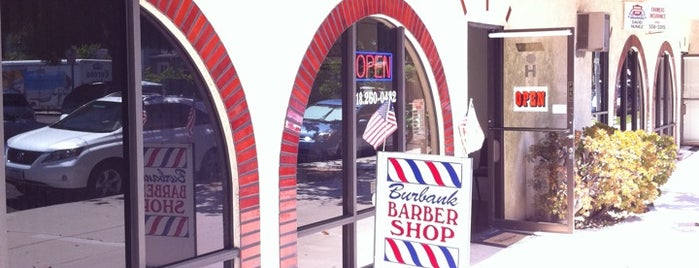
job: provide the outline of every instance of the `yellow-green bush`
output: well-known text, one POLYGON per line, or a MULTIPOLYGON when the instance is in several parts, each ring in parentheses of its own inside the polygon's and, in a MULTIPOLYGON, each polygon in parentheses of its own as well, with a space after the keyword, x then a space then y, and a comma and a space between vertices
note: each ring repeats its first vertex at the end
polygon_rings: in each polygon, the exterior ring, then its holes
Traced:
POLYGON ((603 124, 598 123, 576 134, 576 187, 575 191, 576 197, 575 211, 576 215, 585 221, 596 217, 605 215, 607 211, 617 211, 637 213, 645 212, 648 204, 652 203, 660 193, 658 187, 666 182, 674 170, 677 148, 672 137, 660 135, 639 130, 635 131, 619 131, 603 124))

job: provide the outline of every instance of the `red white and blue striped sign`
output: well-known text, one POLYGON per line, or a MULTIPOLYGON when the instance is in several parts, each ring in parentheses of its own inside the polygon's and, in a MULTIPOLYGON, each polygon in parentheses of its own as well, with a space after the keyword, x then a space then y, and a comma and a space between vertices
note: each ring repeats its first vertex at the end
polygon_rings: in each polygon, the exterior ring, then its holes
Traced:
POLYGON ((408 183, 413 183, 427 185, 461 188, 462 184, 459 172, 461 171, 461 164, 451 162, 425 161, 402 158, 388 158, 389 163, 388 172, 388 181, 408 183))
POLYGON ((145 227, 146 235, 155 236, 182 237, 189 237, 189 217, 173 216, 145 215, 146 222, 145 227))
POLYGON ((458 267, 459 255, 459 248, 442 246, 396 239, 386 238, 385 241, 385 253, 384 260, 395 263, 419 267, 458 267))
POLYGON ((183 168, 187 167, 187 160, 186 156, 187 150, 186 148, 178 147, 145 147, 144 150, 144 168, 183 168))

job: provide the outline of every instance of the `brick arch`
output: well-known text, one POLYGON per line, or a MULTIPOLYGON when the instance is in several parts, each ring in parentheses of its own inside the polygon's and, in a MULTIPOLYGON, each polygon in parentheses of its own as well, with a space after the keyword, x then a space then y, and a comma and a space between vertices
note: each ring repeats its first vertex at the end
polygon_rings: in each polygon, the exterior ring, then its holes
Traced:
POLYGON ((622 49, 620 55, 619 61, 617 67, 616 78, 617 82, 620 77, 621 71, 623 64, 626 59, 627 52, 632 49, 638 51, 640 60, 639 64, 641 64, 642 73, 644 80, 644 87, 647 88, 648 80, 646 59, 643 47, 639 38, 635 35, 629 36, 622 49))
POLYGON ((228 121, 232 134, 230 138, 233 142, 237 163, 239 196, 238 203, 240 214, 235 216, 241 218, 240 235, 240 256, 242 267, 256 267, 260 265, 260 239, 259 186, 259 176, 253 129, 246 99, 240 80, 228 54, 218 35, 206 17, 193 0, 171 1, 147 0, 172 22, 184 35, 198 55, 192 55, 200 58, 206 67, 216 86, 227 111, 228 121))
POLYGON ((298 150, 298 140, 302 118, 315 77, 325 57, 334 43, 346 29, 363 18, 375 14, 382 14, 390 17, 401 23, 415 38, 426 55, 425 59, 430 63, 435 79, 436 89, 440 102, 440 106, 443 119, 444 146, 446 155, 454 155, 454 143, 451 107, 446 80, 439 54, 433 41, 426 27, 413 9, 403 0, 388 1, 370 0, 344 0, 335 7, 321 24, 314 36, 304 56, 293 86, 291 97, 289 101, 281 144, 280 165, 280 219, 280 261, 281 267, 297 267, 297 261, 296 254, 297 250, 296 177, 296 169, 298 150))

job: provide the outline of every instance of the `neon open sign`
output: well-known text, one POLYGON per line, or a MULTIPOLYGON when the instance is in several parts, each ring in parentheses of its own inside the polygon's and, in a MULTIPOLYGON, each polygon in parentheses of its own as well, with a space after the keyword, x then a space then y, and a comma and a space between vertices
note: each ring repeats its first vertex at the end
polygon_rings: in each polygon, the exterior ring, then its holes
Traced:
POLYGON ((355 54, 355 77, 356 81, 392 81, 392 53, 357 51, 355 54))

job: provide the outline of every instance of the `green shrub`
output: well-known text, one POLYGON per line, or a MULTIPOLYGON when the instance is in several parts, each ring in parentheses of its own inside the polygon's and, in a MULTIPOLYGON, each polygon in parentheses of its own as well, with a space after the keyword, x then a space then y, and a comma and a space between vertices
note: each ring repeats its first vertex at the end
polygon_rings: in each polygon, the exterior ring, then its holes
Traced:
MULTIPOLYGON (((576 219, 582 224, 608 217, 608 212, 635 213, 644 213, 648 207, 659 195, 659 187, 666 183, 675 168, 677 149, 673 137, 640 131, 620 131, 601 123, 596 124, 575 133, 575 201, 574 208, 576 219)), ((535 163, 533 177, 544 181, 534 184, 538 194, 534 197, 534 203, 538 210, 545 211, 542 220, 555 220, 555 218, 564 218, 567 209, 565 175, 565 166, 569 155, 565 149, 566 137, 555 134, 551 134, 529 147, 528 160, 535 163)))
POLYGON ((576 136, 576 216, 584 221, 590 221, 597 217, 605 217, 608 211, 640 213, 647 211, 647 206, 655 200, 660 192, 658 187, 667 182, 675 167, 675 160, 677 148, 672 137, 641 131, 619 131, 603 124, 599 123, 587 128, 576 136))

